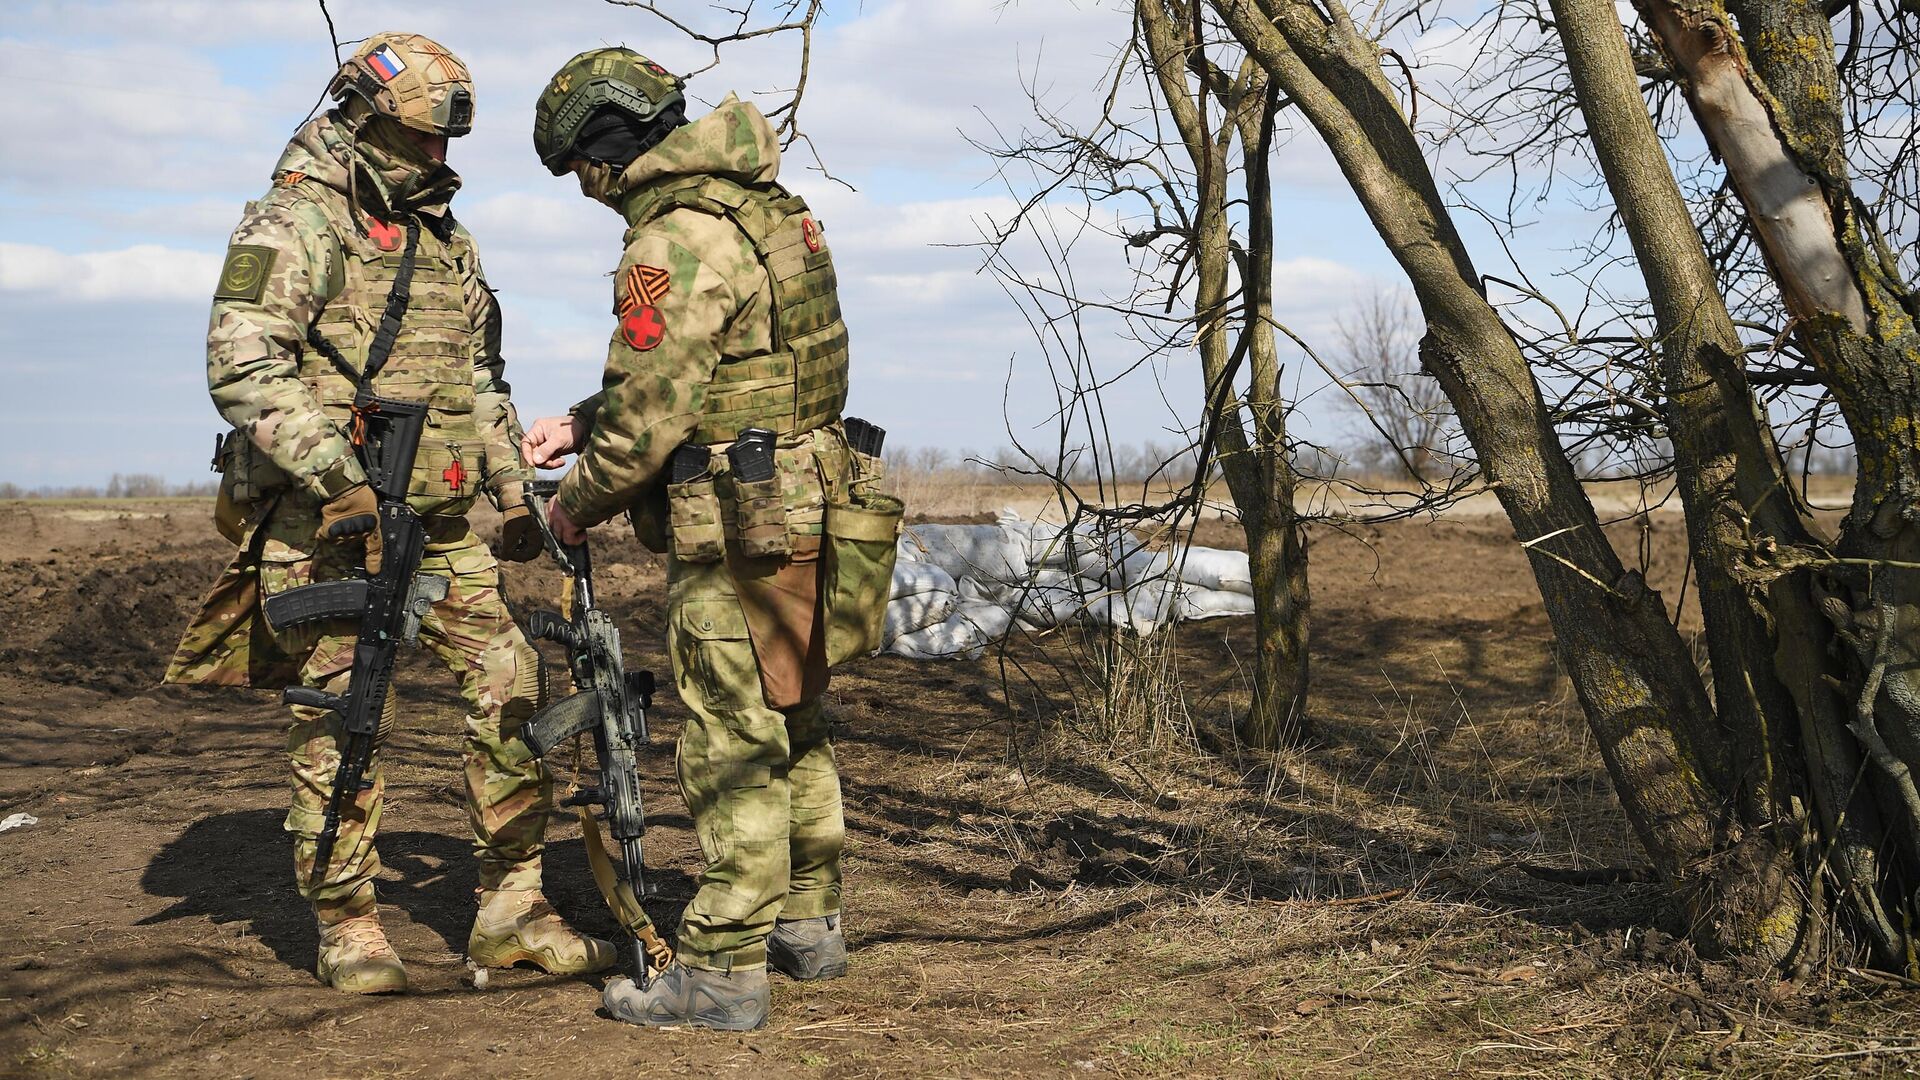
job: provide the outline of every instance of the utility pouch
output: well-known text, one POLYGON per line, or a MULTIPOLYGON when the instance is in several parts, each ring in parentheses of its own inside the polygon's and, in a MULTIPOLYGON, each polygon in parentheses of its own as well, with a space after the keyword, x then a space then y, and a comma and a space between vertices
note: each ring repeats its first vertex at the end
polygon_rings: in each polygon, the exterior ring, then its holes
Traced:
POLYGON ((828 502, 825 515, 821 589, 827 663, 831 667, 857 656, 871 654, 881 647, 884 620, 905 506, 898 498, 857 488, 845 502, 828 502))
POLYGON ((792 551, 787 532, 786 503, 774 458, 774 433, 756 428, 743 431, 727 452, 733 480, 736 527, 743 555, 749 558, 780 557, 792 551))
POLYGON ((725 534, 713 478, 708 467, 710 452, 706 447, 692 444, 677 449, 671 461, 671 481, 667 487, 671 549, 674 557, 689 563, 710 563, 720 561, 725 555, 725 534))
POLYGON ((804 445, 776 450, 776 457, 784 504, 786 531, 790 547, 789 558, 796 563, 814 562, 819 558, 823 540, 823 524, 827 493, 819 449, 822 440, 808 439, 804 445))
POLYGON ((217 440, 213 467, 222 477, 215 515, 216 526, 224 537, 237 544, 244 533, 245 523, 260 504, 292 486, 292 479, 243 433, 236 430, 222 434, 217 440))

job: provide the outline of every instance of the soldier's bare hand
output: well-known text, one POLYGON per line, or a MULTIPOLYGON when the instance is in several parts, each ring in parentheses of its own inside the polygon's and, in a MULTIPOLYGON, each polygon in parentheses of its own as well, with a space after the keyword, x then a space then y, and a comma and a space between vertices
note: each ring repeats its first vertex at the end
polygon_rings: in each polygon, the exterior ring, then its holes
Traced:
POLYGON ((522 456, 527 465, 538 468, 554 468, 559 466, 567 455, 577 452, 585 442, 587 433, 586 424, 577 416, 548 417, 537 420, 527 431, 522 444, 522 456))
POLYGON ((586 531, 574 523, 561 506, 558 498, 548 501, 548 522, 555 536, 561 543, 568 545, 578 545, 586 540, 586 531))

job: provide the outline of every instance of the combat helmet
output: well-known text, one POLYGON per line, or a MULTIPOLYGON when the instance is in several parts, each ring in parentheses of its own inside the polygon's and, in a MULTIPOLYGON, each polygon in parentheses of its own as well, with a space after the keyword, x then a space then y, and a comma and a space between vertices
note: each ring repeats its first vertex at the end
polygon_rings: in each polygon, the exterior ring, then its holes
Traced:
POLYGON ((581 135, 589 120, 605 109, 615 109, 644 124, 684 110, 683 81, 657 63, 625 47, 607 47, 580 53, 560 68, 544 88, 535 104, 534 145, 542 163, 557 177, 567 172, 569 159, 577 155, 581 135))
POLYGON ((471 130, 473 119, 473 82, 466 65, 442 46, 421 34, 385 32, 368 37, 341 66, 328 90, 337 100, 356 95, 372 107, 375 114, 393 119, 408 128, 449 137, 463 136, 471 130))

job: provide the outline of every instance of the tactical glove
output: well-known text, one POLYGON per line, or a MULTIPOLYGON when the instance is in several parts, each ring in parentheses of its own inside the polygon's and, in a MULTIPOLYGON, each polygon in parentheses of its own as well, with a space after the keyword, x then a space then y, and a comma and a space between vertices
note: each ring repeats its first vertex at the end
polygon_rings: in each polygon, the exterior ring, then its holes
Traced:
POLYGON ((543 551, 543 540, 529 506, 523 502, 503 510, 502 533, 499 550, 500 557, 515 562, 526 562, 536 559, 543 551))
POLYGON ((365 567, 369 574, 378 574, 382 565, 383 541, 380 533, 376 498, 370 486, 362 483, 321 506, 321 523, 316 535, 321 541, 344 542, 365 537, 365 567))

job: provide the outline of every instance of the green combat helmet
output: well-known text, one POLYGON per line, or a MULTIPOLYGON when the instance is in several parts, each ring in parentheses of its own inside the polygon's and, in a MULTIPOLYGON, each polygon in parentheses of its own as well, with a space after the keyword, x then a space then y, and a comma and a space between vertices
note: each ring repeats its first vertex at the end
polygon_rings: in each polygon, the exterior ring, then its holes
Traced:
POLYGON ((536 150, 543 164, 556 176, 565 174, 584 126, 603 107, 617 108, 639 122, 651 121, 683 101, 683 81, 658 64, 627 48, 613 47, 590 50, 573 57, 551 79, 536 102, 533 135, 536 150))
POLYGON ((375 113, 419 131, 451 137, 463 136, 471 130, 473 119, 473 82, 466 65, 442 46, 421 34, 382 32, 367 38, 356 52, 343 63, 328 90, 338 100, 353 95, 366 101, 375 113))

